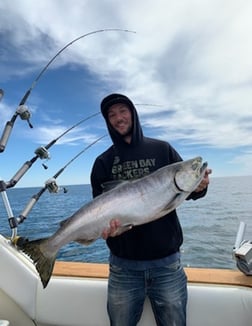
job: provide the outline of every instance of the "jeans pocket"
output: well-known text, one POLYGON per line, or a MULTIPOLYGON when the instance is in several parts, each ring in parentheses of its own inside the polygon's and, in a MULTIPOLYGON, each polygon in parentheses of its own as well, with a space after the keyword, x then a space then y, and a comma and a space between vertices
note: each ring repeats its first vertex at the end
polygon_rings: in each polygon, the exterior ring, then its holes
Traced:
POLYGON ((110 272, 115 273, 121 273, 123 269, 122 268, 118 266, 113 264, 109 264, 110 272))
POLYGON ((179 258, 178 260, 177 260, 170 264, 165 266, 166 269, 172 271, 176 271, 182 268, 181 263, 179 258))

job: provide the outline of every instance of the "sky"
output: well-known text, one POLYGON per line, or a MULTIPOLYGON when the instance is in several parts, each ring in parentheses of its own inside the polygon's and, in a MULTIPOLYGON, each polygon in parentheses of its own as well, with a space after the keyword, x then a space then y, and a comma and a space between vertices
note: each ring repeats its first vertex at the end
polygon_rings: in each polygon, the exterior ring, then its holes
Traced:
POLYGON ((45 0, 41 1, 25 0, 0 0, 0 88, 5 92, 0 102, 0 130, 2 135, 7 122, 15 115, 26 92, 31 90, 23 108, 31 113, 30 122, 33 128, 18 113, 4 150, 1 154, 0 178, 6 182, 12 179, 23 165, 34 158, 36 149, 56 140, 49 150, 50 158, 43 160, 37 158, 15 187, 42 186, 63 167, 63 171, 57 179, 58 185, 83 184, 90 183, 90 174, 95 158, 111 145, 104 121, 99 113, 101 100, 108 94, 117 92, 127 95, 136 105, 145 135, 168 141, 185 160, 201 155, 213 170, 212 177, 251 175, 252 157, 252 37, 252 2, 248 0, 130 0, 126 1, 112 0, 45 0))

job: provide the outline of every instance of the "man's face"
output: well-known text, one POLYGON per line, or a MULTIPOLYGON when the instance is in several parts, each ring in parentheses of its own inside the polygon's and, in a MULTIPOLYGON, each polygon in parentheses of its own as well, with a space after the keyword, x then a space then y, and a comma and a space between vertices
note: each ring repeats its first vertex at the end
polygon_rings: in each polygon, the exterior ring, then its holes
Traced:
POLYGON ((132 116, 131 112, 129 108, 126 104, 119 103, 112 105, 108 110, 108 120, 112 127, 119 133, 124 137, 130 135, 132 130, 132 116))

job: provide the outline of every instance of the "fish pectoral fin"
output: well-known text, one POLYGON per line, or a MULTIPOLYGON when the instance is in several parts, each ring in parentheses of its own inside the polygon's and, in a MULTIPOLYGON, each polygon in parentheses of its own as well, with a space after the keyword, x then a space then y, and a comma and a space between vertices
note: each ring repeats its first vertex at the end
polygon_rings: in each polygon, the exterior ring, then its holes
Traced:
POLYGON ((125 232, 130 230, 135 225, 131 224, 126 224, 122 225, 119 227, 117 229, 114 233, 114 234, 112 235, 117 236, 125 232))

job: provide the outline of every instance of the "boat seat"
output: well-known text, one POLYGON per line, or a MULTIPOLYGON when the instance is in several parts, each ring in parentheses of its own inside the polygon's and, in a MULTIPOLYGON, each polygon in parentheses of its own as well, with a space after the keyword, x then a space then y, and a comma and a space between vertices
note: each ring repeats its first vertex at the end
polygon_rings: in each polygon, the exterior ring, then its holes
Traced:
MULTIPOLYGON (((107 279, 101 279, 97 280, 93 279, 73 279, 71 280, 60 277, 53 277, 48 287, 44 291, 41 286, 38 290, 37 307, 37 320, 45 324, 51 323, 63 326, 79 326, 83 325, 94 326, 109 326, 106 308, 107 279)), ((189 299, 188 302, 187 326, 215 326, 219 325, 224 326, 252 326, 252 289, 239 287, 199 284, 188 284, 189 299)), ((154 326, 155 323, 149 301, 146 299, 144 310, 139 326, 154 326)))
POLYGON ((243 287, 208 284, 189 284, 188 299, 188 304, 187 325, 190 326, 239 326, 252 326, 252 289, 243 287))

